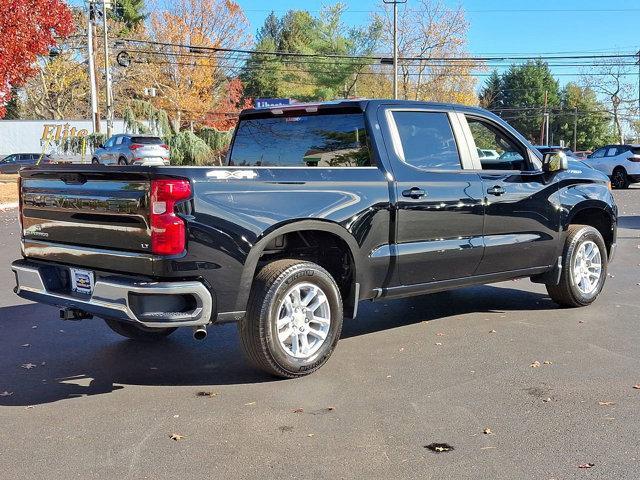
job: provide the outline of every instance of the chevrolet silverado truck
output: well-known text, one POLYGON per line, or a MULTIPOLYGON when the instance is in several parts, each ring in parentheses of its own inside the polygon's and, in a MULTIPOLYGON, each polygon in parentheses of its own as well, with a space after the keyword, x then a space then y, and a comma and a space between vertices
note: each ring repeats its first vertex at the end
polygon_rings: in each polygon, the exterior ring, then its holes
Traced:
POLYGON ((237 321, 242 347, 253 364, 273 375, 290 378, 305 375, 323 366, 336 346, 344 320, 356 317, 360 300, 382 300, 525 277, 545 285, 550 297, 562 307, 588 306, 600 295, 616 245, 617 210, 607 177, 579 162, 569 162, 562 152, 539 153, 515 129, 485 110, 458 105, 384 100, 353 100, 242 111, 224 166, 214 167, 52 165, 23 169, 20 173, 20 207, 22 258, 11 264, 17 280, 15 292, 23 298, 60 307, 62 319, 101 317, 112 330, 133 340, 150 341, 163 339, 180 327, 192 327, 195 338, 205 338, 207 326, 237 321), (488 158, 477 151, 492 150, 499 154, 488 158))

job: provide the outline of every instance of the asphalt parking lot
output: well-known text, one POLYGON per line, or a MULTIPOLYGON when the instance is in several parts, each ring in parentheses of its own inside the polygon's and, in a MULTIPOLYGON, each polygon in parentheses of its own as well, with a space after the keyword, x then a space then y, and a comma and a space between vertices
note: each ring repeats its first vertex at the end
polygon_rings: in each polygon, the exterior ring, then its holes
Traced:
POLYGON ((212 328, 205 342, 194 341, 189 330, 179 331, 164 343, 141 346, 117 337, 100 320, 61 322, 56 309, 27 302, 14 295, 9 262, 19 256, 19 235, 15 209, 0 216, 0 478, 54 479, 284 478, 557 479, 640 479, 640 388, 640 328, 640 188, 615 192, 620 210, 619 249, 602 296, 588 309, 560 310, 547 297, 544 287, 522 280, 389 302, 362 304, 358 319, 345 324, 343 336, 331 361, 315 374, 299 380, 275 380, 249 368, 242 358, 235 324, 212 328), (424 447, 432 443, 447 443, 453 449, 436 454, 424 447))

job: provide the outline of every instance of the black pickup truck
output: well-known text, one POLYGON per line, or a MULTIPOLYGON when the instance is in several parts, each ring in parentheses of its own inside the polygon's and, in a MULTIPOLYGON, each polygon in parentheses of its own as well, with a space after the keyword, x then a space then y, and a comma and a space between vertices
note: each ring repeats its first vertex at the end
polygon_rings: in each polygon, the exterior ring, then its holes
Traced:
POLYGON ((195 338, 205 338, 207 325, 237 320, 243 349, 255 365, 277 376, 294 377, 308 374, 326 363, 340 336, 343 320, 356 317, 359 301, 393 298, 524 277, 546 285, 550 297, 562 307, 588 306, 601 292, 616 244, 617 211, 607 177, 581 163, 568 161, 562 152, 541 155, 521 135, 497 117, 481 109, 455 105, 384 100, 350 101, 243 111, 224 167, 174 167, 51 165, 21 170, 20 207, 23 258, 11 264, 17 279, 16 293, 27 299, 60 306, 63 319, 101 317, 115 331, 129 338, 148 341, 162 339, 181 326, 193 327, 195 338), (478 155, 479 150, 494 150, 498 155, 478 155))

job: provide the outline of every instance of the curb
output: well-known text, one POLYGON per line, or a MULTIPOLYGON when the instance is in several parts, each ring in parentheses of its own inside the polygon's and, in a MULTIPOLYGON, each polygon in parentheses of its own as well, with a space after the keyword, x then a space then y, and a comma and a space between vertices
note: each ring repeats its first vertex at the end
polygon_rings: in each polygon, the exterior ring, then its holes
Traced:
POLYGON ((18 208, 18 202, 13 202, 11 203, 0 203, 0 211, 5 211, 13 209, 18 208))

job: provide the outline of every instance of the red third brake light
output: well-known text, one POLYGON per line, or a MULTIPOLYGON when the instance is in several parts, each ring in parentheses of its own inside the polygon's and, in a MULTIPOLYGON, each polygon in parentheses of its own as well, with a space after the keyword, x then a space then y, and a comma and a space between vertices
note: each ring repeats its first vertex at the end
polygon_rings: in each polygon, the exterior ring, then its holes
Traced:
POLYGON ((186 229, 184 221, 174 213, 174 207, 176 202, 187 199, 191 196, 191 184, 186 180, 170 180, 152 180, 151 185, 150 211, 151 227, 151 245, 153 253, 161 255, 175 255, 184 252, 186 241, 186 229))

